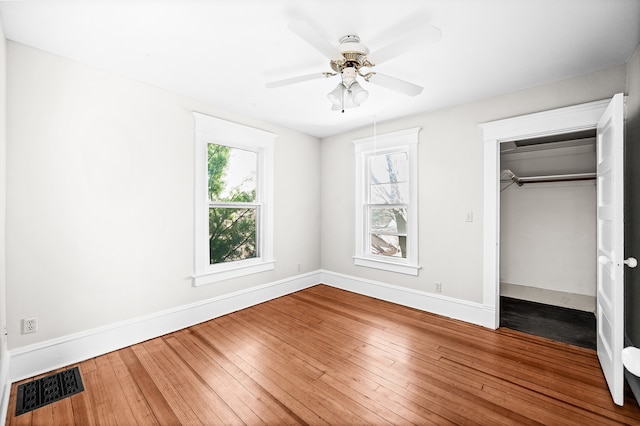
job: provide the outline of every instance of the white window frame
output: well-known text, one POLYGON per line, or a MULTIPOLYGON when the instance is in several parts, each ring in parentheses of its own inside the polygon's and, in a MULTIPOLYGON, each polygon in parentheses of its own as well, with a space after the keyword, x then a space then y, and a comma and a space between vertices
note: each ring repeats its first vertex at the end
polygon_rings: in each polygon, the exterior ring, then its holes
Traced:
POLYGON ((195 124, 195 259, 193 285, 199 286, 275 269, 275 261, 273 257, 273 148, 276 135, 265 131, 202 114, 197 112, 193 112, 195 124), (258 157, 257 184, 257 198, 256 203, 259 207, 257 229, 258 257, 211 265, 209 261, 209 217, 207 156, 209 143, 256 152, 258 157))
POLYGON ((418 262, 418 149, 420 127, 354 140, 356 169, 355 186, 355 246, 354 265, 417 276, 420 269, 418 262), (367 213, 369 180, 367 174, 367 160, 370 155, 385 152, 408 152, 409 162, 409 192, 407 231, 407 258, 396 258, 370 254, 368 233, 369 229, 369 218, 367 213))

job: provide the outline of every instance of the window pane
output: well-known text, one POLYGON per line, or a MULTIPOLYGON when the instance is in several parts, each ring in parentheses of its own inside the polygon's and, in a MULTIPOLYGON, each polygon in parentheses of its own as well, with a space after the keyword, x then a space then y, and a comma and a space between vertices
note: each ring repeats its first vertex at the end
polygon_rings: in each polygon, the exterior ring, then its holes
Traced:
POLYGON ((407 239, 406 234, 407 212, 407 208, 370 208, 369 216, 370 254, 394 257, 406 258, 406 243, 407 239))
POLYGON ((399 258, 406 258, 406 236, 390 235, 385 235, 372 233, 370 236, 370 254, 399 258))
POLYGON ((408 169, 409 165, 407 152, 396 152, 392 153, 389 153, 373 155, 369 157, 370 176, 371 184, 398 182, 404 182, 408 181, 408 169))
POLYGON ((407 182, 402 183, 370 184, 369 204, 404 204, 408 203, 408 195, 409 187, 407 182))
POLYGON ((409 189, 408 184, 408 169, 409 165, 407 152, 396 152, 369 156, 369 203, 374 204, 403 204, 408 202, 409 198, 408 193, 409 189))
POLYGON ((258 257, 256 246, 257 234, 257 207, 239 208, 214 207, 209 209, 209 232, 210 264, 221 263, 258 257))
POLYGON ((370 231, 373 232, 383 234, 406 234, 407 208, 370 208, 370 231))
POLYGON ((209 201, 244 202, 252 202, 256 200, 257 152, 250 151, 214 144, 208 144, 208 195, 209 201))

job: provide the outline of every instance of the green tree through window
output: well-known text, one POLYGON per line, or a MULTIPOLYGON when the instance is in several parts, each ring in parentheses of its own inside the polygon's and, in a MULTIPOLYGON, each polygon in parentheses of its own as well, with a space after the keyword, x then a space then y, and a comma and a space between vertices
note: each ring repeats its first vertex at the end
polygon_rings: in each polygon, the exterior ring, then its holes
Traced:
POLYGON ((210 264, 229 262, 257 257, 259 254, 257 248, 257 224, 259 212, 259 206, 257 202, 256 183, 257 153, 217 144, 208 144, 208 181, 209 215, 209 260, 210 264))

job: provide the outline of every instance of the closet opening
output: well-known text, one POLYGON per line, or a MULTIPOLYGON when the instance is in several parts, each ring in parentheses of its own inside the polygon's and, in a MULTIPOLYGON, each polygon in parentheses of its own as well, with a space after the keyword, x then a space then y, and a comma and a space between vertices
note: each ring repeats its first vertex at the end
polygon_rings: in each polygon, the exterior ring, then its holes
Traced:
POLYGON ((596 130, 587 130, 572 133, 506 142, 500 144, 500 314, 500 326, 596 350, 596 130))

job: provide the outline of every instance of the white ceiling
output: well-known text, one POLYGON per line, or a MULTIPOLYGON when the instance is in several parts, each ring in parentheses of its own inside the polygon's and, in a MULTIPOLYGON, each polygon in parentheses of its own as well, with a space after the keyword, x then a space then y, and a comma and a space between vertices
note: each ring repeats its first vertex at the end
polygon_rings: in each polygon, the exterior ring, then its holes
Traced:
POLYGON ((313 0, 157 0, 61 1, 0 1, 0 10, 6 38, 130 78, 168 89, 221 107, 320 137, 324 137, 387 119, 464 103, 562 79, 625 63, 640 42, 640 0, 622 0, 313 0), (425 89, 418 97, 408 97, 382 87, 361 83, 371 94, 360 108, 332 113, 326 94, 336 86, 339 77, 308 81, 276 89, 266 89, 265 83, 290 77, 329 70, 328 59, 287 28, 290 21, 305 20, 335 44, 342 35, 355 34, 372 50, 403 36, 405 27, 418 18, 442 30, 441 40, 379 65, 377 71, 421 85, 425 89))

